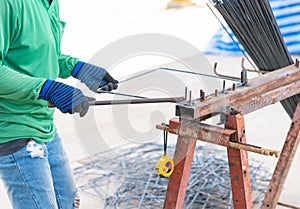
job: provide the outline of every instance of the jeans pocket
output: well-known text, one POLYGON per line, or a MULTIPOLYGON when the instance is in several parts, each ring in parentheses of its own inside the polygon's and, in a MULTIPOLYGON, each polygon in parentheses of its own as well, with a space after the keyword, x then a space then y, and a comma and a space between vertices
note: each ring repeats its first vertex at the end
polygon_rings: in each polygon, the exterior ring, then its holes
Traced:
POLYGON ((27 144, 27 145, 26 149, 29 154, 30 154, 31 158, 45 158, 47 155, 47 150, 45 145, 43 144, 38 144, 36 141, 32 140, 27 144))

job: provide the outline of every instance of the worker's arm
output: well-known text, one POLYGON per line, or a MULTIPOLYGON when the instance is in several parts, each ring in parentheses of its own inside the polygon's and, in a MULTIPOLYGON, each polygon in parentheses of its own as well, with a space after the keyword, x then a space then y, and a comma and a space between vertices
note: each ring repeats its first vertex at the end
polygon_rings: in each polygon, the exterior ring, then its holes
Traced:
POLYGON ((8 67, 3 64, 11 42, 17 36, 18 32, 18 16, 15 8, 11 5, 11 1, 0 1, 0 23, 1 27, 0 32, 0 98, 5 98, 15 100, 21 100, 36 99, 38 98, 41 87, 45 81, 45 79, 35 78, 21 74, 8 67))
POLYGON ((77 112, 80 113, 81 118, 86 114, 89 108, 89 104, 88 99, 84 96, 80 90, 68 85, 58 82, 50 80, 35 78, 29 76, 23 75, 17 72, 2 65, 0 65, 0 98, 22 101, 23 100, 31 100, 42 99, 50 102, 54 104, 61 112, 66 113, 70 113, 72 114, 77 112))
POLYGON ((36 78, 31 77, 29 76, 23 75, 3 65, 2 64, 0 60, 0 98, 23 101, 28 100, 33 100, 38 99, 40 90, 46 79, 36 78))
POLYGON ((19 27, 18 14, 10 1, 0 1, 0 23, 1 27, 0 34, 0 99, 7 99, 19 101, 21 105, 22 101, 31 100, 35 100, 42 99, 51 102, 64 113, 68 112, 70 113, 79 112, 80 116, 84 116, 88 110, 89 104, 87 99, 80 90, 62 83, 41 78, 37 78, 22 74, 11 68, 6 65, 5 59, 9 51, 11 43, 17 38, 19 27))
POLYGON ((89 108, 89 103, 87 99, 80 90, 62 83, 50 80, 43 79, 39 78, 34 78, 29 76, 23 75, 1 64, 0 67, 0 98, 22 101, 27 100, 33 100, 42 99, 50 102, 54 104, 61 112, 66 113, 70 113, 72 114, 77 112, 80 113, 81 118, 86 114, 89 108))
POLYGON ((67 78, 71 75, 75 78, 79 80, 83 83, 85 83, 88 88, 93 91, 96 92, 98 88, 109 91, 117 89, 117 85, 118 81, 113 78, 106 70, 100 67, 87 63, 80 61, 76 58, 66 55, 61 54, 59 57, 60 72, 59 77, 62 78, 67 78))
POLYGON ((58 59, 59 63, 60 72, 59 75, 60 78, 67 78, 71 76, 71 73, 74 68, 78 62, 80 60, 77 58, 75 58, 68 55, 61 54, 58 59))

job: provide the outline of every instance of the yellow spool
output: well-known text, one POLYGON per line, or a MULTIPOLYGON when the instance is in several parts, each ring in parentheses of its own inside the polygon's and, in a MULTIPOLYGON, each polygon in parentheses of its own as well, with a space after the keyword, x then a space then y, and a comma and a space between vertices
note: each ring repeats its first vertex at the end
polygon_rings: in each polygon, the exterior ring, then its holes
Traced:
POLYGON ((154 170, 155 170, 155 173, 162 176, 167 177, 171 176, 174 170, 174 163, 173 159, 172 159, 166 155, 163 155, 159 160, 154 170))

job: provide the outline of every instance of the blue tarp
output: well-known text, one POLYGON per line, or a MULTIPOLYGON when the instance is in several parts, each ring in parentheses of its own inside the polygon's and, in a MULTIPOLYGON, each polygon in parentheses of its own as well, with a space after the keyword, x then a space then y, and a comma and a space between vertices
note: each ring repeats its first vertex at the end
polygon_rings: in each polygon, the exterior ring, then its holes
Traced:
MULTIPOLYGON (((300 0, 270 0, 270 3, 282 34, 285 42, 289 51, 291 55, 300 55, 300 0)), ((207 54, 229 55, 236 56, 240 56, 243 54, 240 50, 232 40, 231 37, 238 43, 240 48, 245 51, 232 32, 228 26, 225 28, 230 32, 230 37, 223 28, 219 29, 219 30, 209 43, 204 52, 207 54)))

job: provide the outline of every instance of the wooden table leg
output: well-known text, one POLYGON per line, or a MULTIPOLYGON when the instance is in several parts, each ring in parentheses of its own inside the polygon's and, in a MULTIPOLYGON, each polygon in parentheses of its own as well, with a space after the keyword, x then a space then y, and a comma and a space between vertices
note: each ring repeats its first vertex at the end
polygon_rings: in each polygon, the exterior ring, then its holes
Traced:
MULTIPOLYGON (((234 208, 237 209, 248 209, 252 208, 252 198, 251 194, 250 175, 248 159, 248 155, 247 151, 231 148, 227 148, 229 168, 230 170, 230 175, 232 191, 234 208)), ((225 125, 226 128, 236 130, 237 132, 235 141, 240 142, 246 143, 245 131, 244 124, 244 118, 240 113, 235 115, 228 115, 227 121, 225 125)))
POLYGON ((283 148, 276 167, 271 180, 270 184, 263 202, 262 209, 272 209, 276 208, 279 199, 284 185, 293 160, 299 144, 300 138, 300 103, 298 103, 297 107, 294 114, 292 123, 289 131, 283 148))
POLYGON ((184 203, 184 199, 186 194, 186 190, 188 183, 193 158, 196 144, 196 139, 188 138, 179 136, 177 142, 174 158, 175 168, 173 173, 170 177, 166 196, 164 205, 164 209, 182 209, 184 203))

